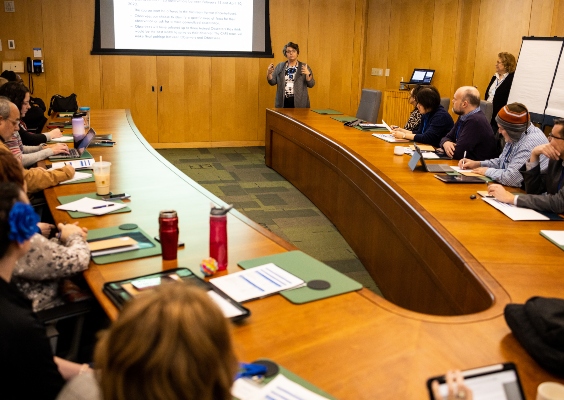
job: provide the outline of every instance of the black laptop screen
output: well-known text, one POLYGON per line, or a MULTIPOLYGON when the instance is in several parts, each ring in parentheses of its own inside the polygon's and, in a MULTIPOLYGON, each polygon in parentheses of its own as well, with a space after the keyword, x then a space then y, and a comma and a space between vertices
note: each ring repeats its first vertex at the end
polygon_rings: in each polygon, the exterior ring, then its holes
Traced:
POLYGON ((419 69, 415 68, 413 72, 412 76, 409 83, 414 84, 423 84, 427 85, 431 84, 432 79, 435 72, 435 70, 425 69, 419 69))

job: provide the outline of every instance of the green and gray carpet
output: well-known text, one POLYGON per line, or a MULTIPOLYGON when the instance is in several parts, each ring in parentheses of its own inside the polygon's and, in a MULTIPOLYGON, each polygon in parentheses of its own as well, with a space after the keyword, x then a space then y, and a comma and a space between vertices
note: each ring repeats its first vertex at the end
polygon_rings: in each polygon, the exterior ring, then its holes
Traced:
POLYGON ((304 252, 340 271, 380 295, 380 291, 355 254, 334 226, 307 198, 280 175, 266 166, 264 160, 264 147, 241 147, 237 148, 182 149, 163 149, 157 150, 161 155, 192 179, 254 221, 293 244, 304 252))

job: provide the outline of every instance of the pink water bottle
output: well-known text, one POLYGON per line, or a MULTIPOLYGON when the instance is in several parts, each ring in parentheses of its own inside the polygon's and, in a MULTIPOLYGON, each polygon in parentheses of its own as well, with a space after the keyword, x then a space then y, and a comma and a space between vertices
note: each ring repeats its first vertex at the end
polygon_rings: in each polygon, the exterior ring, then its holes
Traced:
POLYGON ((177 212, 173 210, 160 211, 159 218, 159 233, 162 250, 162 256, 163 260, 173 260, 177 259, 177 253, 179 233, 177 212))
POLYGON ((225 207, 212 207, 210 213, 210 232, 209 247, 210 257, 214 258, 217 262, 219 271, 226 269, 228 264, 228 254, 227 231, 227 213, 233 206, 229 205, 225 207))

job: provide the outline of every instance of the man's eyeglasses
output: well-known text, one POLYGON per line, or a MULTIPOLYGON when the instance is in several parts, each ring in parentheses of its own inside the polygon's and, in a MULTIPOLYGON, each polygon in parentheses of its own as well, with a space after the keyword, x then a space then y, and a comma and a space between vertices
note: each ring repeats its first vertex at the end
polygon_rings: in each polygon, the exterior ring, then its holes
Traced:
POLYGON ((549 133, 548 136, 548 140, 550 140, 554 138, 554 139, 563 140, 564 140, 564 138, 563 137, 559 137, 555 136, 551 133, 549 133))
POLYGON ((14 126, 18 126, 20 123, 20 119, 14 120, 13 120, 9 118, 4 118, 8 121, 11 122, 14 126))

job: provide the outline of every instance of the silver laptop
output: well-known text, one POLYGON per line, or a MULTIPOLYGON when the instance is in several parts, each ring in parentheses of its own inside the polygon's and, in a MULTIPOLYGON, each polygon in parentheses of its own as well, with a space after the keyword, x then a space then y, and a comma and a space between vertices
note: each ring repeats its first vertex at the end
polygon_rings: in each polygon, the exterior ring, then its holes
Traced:
POLYGON ((74 141, 74 149, 69 149, 69 155, 63 154, 59 154, 49 157, 49 159, 70 159, 81 158, 83 154, 86 149, 92 142, 96 135, 96 134, 93 128, 90 128, 88 132, 84 137, 84 138, 79 141, 74 141))
POLYGON ((413 172, 416 168, 419 161, 420 161, 423 168, 426 172, 442 173, 451 172, 456 172, 449 165, 443 164, 428 164, 426 163, 420 148, 415 143, 414 146, 415 150, 413 153, 408 165, 413 172))

